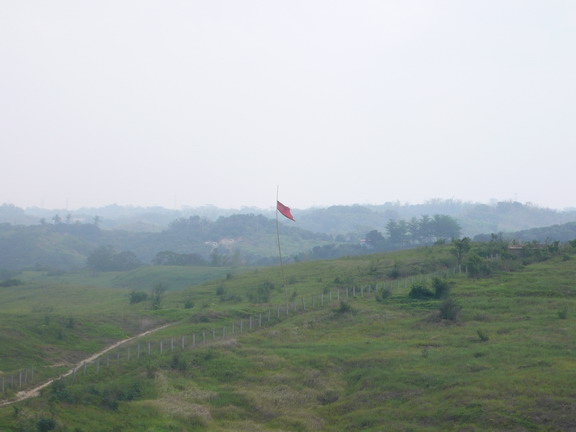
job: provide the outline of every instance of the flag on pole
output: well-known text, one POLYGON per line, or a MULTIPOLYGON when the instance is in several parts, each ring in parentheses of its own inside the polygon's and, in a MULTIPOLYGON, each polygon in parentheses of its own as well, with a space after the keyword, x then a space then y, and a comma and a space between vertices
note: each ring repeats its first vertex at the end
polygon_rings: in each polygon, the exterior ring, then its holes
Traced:
POLYGON ((284 216, 289 219, 293 221, 295 221, 294 217, 292 216, 290 208, 286 206, 279 201, 277 201, 277 210, 284 216))

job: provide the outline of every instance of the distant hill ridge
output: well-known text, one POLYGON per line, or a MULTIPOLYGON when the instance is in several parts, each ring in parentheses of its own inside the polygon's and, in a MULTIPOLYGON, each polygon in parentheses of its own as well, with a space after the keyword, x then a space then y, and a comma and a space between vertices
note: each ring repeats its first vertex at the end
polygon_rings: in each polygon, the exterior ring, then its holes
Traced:
MULTIPOLYGON (((159 207, 148 208, 126 207, 116 205, 95 209, 84 209, 71 212, 41 209, 23 209, 4 203, 0 208, 0 269, 45 268, 66 270, 84 267, 88 256, 99 247, 110 246, 119 252, 128 251, 134 254, 132 262, 152 263, 159 253, 170 252, 182 262, 203 262, 214 265, 276 264, 277 260, 276 227, 273 210, 249 209, 227 210, 209 206, 195 209, 170 210, 159 207), (245 210, 256 210, 249 213, 240 213, 245 210)), ((366 253, 361 244, 367 240, 367 234, 375 231, 386 233, 391 221, 400 221, 408 226, 427 216, 444 215, 453 218, 461 228, 459 235, 485 240, 493 233, 506 233, 504 238, 522 241, 571 240, 575 238, 576 211, 558 211, 515 202, 501 202, 488 205, 450 200, 433 200, 423 204, 412 205, 395 202, 378 205, 335 206, 302 210, 292 209, 297 222, 282 221, 281 234, 285 256, 299 259, 328 258, 366 253)), ((413 244, 408 241, 401 247, 408 247, 413 244)))

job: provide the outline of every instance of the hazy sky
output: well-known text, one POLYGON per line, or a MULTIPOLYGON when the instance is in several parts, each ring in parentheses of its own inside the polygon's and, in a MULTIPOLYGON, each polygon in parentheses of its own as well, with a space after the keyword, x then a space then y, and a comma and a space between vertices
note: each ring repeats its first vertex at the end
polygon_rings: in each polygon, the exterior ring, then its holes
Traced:
POLYGON ((216 206, 230 208, 245 206, 274 207, 278 184, 282 201, 294 208, 338 204, 400 202, 418 203, 435 197, 485 202, 511 199, 559 209, 576 205, 576 2, 547 0, 418 1, 252 0, 157 1, 141 0, 0 0, 0 203, 55 208, 109 205, 216 206))

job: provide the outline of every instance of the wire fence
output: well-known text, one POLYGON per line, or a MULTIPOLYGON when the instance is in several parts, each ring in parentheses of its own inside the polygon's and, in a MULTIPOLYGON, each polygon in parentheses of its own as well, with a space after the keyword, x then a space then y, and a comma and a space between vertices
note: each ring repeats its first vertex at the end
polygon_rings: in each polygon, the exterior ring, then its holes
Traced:
POLYGON ((381 289, 405 289, 418 282, 426 282, 435 277, 448 278, 467 271, 459 266, 450 269, 421 275, 382 281, 370 284, 332 289, 322 293, 299 297, 282 304, 271 305, 258 312, 250 314, 225 325, 206 327, 194 332, 166 338, 126 343, 97 357, 92 357, 90 361, 83 361, 72 369, 58 377, 50 377, 32 368, 25 368, 7 375, 0 375, 0 393, 4 398, 13 396, 17 392, 32 389, 49 380, 65 380, 73 383, 85 376, 99 377, 105 369, 128 363, 137 363, 144 359, 207 346, 219 342, 233 339, 250 332, 275 325, 296 314, 336 305, 343 301, 374 295, 381 289))

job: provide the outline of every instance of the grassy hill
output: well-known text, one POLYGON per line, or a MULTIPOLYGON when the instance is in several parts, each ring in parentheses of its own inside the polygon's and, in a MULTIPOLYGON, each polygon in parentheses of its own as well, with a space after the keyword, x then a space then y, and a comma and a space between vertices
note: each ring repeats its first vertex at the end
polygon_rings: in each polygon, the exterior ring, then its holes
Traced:
MULTIPOLYGON (((439 311, 447 300, 410 298, 409 293, 414 283, 431 284, 425 275, 451 268, 455 264, 448 245, 415 250, 285 266, 286 291, 281 288, 283 278, 279 268, 260 269, 227 276, 195 287, 167 293, 161 310, 153 311, 145 304, 128 305, 127 291, 66 286, 29 286, 30 292, 2 291, 2 315, 29 322, 39 290, 49 290, 61 317, 73 313, 96 319, 104 306, 110 312, 100 320, 121 323, 123 317, 174 321, 178 322, 147 340, 158 342, 224 327, 282 304, 295 293, 296 301, 305 295, 308 307, 256 330, 191 349, 178 349, 126 361, 51 387, 40 397, 0 409, 0 431, 30 430, 93 431, 317 431, 488 431, 563 431, 576 429, 575 383, 576 353, 576 257, 571 247, 533 263, 525 257, 509 258, 518 261, 515 272, 495 273, 490 278, 472 279, 463 274, 450 274, 451 299, 461 310, 442 319, 439 311), (320 306, 319 297, 355 286, 356 297, 320 306), (78 303, 57 307, 58 298, 78 295, 78 303), (185 310, 181 304, 190 298, 195 306, 185 310), (262 304, 251 300, 268 295, 262 304), (315 295, 316 307, 312 308, 311 295, 315 295), (374 287, 380 291, 376 301, 374 287)), ((30 350, 30 359, 35 351, 23 342, 14 352, 30 350)), ((3 359, 7 345, 0 343, 3 359)))

